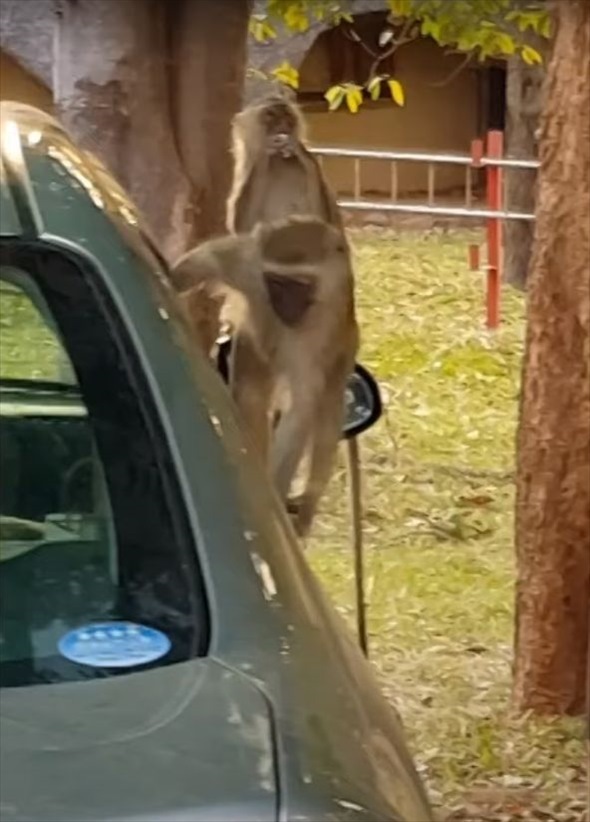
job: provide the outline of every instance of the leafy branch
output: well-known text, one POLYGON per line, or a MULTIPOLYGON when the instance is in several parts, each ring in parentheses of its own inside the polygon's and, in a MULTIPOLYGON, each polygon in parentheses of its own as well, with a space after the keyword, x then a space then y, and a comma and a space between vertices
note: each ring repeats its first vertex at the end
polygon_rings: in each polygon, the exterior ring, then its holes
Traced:
MULTIPOLYGON (((431 38, 448 53, 460 53, 465 57, 442 82, 434 84, 439 87, 450 83, 473 59, 482 62, 490 58, 518 56, 529 65, 542 64, 542 56, 530 43, 531 34, 543 38, 550 37, 550 20, 544 4, 537 0, 515 6, 513 0, 387 0, 388 13, 385 26, 378 39, 381 50, 377 50, 364 41, 355 27, 351 0, 266 0, 265 12, 252 16, 251 35, 261 43, 275 38, 279 27, 294 35, 306 32, 313 23, 340 28, 344 36, 358 44, 372 59, 366 83, 342 82, 328 89, 324 95, 330 110, 337 110, 345 101, 350 113, 357 113, 367 94, 373 100, 379 99, 385 82, 395 105, 405 105, 404 89, 398 79, 379 71, 380 66, 402 46, 422 36, 431 38)), ((299 80, 297 70, 284 61, 272 74, 281 81, 297 89, 299 80)))

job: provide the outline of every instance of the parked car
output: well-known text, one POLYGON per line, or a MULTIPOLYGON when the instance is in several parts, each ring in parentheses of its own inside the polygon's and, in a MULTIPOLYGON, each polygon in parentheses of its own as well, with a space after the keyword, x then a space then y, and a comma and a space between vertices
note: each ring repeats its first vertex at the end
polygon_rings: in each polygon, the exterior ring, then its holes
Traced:
POLYGON ((419 822, 433 817, 407 748, 398 716, 382 696, 371 669, 310 571, 281 506, 241 433, 223 381, 203 356, 194 350, 163 262, 128 198, 94 158, 76 147, 60 127, 40 111, 2 102, 0 205, 1 344, 0 651, 0 816, 4 822, 165 822, 231 820, 326 820, 419 822))

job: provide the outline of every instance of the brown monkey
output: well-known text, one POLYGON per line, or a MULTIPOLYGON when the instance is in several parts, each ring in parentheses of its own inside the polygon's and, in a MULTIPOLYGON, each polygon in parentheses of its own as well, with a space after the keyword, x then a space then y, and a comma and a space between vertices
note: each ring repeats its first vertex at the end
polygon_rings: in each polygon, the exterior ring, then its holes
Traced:
POLYGON ((172 280, 179 291, 189 293, 194 288, 204 289, 210 295, 229 294, 225 312, 235 331, 229 384, 240 413, 268 467, 282 500, 287 503, 288 492, 306 449, 310 449, 309 479, 295 511, 295 529, 304 536, 309 529, 319 499, 329 478, 342 428, 346 381, 353 367, 359 341, 354 311, 354 285, 347 244, 342 232, 315 217, 295 217, 257 225, 251 233, 212 239, 184 255, 172 269, 172 280))
MULTIPOLYGON (((250 230, 258 221, 264 222, 297 214, 316 216, 340 229, 345 243, 343 224, 336 200, 325 180, 317 159, 306 149, 304 123, 298 108, 278 93, 248 107, 235 117, 233 125, 233 146, 235 162, 233 187, 228 200, 228 230, 235 232, 250 230)), ((316 458, 310 461, 307 487, 300 497, 290 500, 288 508, 302 520, 307 521, 308 499, 316 500, 316 494, 311 490, 317 485, 325 485, 323 479, 316 483, 316 477, 323 477, 325 470, 321 455, 328 450, 316 446, 328 423, 323 423, 320 429, 314 433, 316 458)), ((329 443, 334 443, 334 431, 328 437, 329 443)), ((332 416, 332 422, 339 412, 335 409, 332 416)))
POLYGON ((247 107, 233 119, 234 181, 228 200, 227 227, 230 232, 238 233, 250 231, 259 222, 266 222, 298 214, 312 215, 341 228, 342 220, 334 196, 327 185, 318 162, 305 146, 304 124, 298 107, 279 95, 273 95, 259 103, 247 107))

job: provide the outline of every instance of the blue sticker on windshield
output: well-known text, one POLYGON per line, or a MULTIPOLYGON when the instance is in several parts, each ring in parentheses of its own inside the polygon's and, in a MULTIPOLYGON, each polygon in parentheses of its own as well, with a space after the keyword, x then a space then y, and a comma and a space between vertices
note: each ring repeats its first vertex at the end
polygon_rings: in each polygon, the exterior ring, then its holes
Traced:
POLYGON ((103 622, 89 624, 73 630, 64 635, 58 643, 59 652, 70 661, 96 667, 116 668, 137 666, 154 661, 164 656, 171 649, 171 643, 167 636, 159 631, 149 627, 129 622, 103 622))

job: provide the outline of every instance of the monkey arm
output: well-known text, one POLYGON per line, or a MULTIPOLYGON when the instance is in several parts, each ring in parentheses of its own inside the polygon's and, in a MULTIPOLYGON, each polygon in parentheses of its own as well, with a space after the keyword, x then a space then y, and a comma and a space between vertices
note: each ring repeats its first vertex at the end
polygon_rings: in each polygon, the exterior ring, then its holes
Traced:
POLYGON ((300 144, 296 155, 302 170, 303 175, 307 183, 309 203, 312 213, 339 229, 343 229, 343 223, 341 213, 333 193, 326 182, 325 177, 318 160, 304 145, 300 144))
POLYGON ((239 233, 251 231, 257 221, 257 216, 263 212, 266 193, 266 181, 268 174, 268 158, 265 156, 245 167, 242 175, 237 173, 234 188, 228 201, 227 228, 231 233, 239 233))

